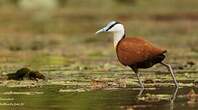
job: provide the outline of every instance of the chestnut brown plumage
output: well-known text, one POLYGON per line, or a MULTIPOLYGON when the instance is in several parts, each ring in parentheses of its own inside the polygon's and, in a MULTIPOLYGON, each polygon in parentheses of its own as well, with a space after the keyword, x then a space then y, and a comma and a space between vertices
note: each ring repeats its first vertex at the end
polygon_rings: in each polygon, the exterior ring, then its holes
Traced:
POLYGON ((136 74, 138 80, 141 87, 144 88, 144 86, 140 78, 138 70, 140 68, 147 68, 151 67, 156 64, 159 63, 166 67, 170 72, 173 79, 176 87, 178 87, 178 84, 174 75, 171 65, 163 63, 162 61, 166 58, 165 57, 164 53, 166 53, 166 50, 164 49, 158 48, 148 41, 147 41, 140 37, 125 37, 125 33, 124 26, 120 23, 115 21, 111 21, 113 22, 108 23, 105 27, 96 32, 96 34, 102 32, 113 32, 114 34, 114 46, 116 49, 116 51, 118 59, 123 65, 128 66, 133 69, 133 70, 136 74))
POLYGON ((156 57, 158 56, 162 56, 162 54, 166 52, 166 50, 155 47, 154 45, 147 41, 142 38, 134 37, 128 37, 121 39, 118 44, 116 48, 117 55, 119 60, 123 65, 127 66, 131 66, 139 68, 146 68, 152 66, 152 64, 144 65, 138 65, 139 63, 151 60, 151 59, 156 60, 152 62, 161 62, 157 60, 163 60, 164 57, 156 57))

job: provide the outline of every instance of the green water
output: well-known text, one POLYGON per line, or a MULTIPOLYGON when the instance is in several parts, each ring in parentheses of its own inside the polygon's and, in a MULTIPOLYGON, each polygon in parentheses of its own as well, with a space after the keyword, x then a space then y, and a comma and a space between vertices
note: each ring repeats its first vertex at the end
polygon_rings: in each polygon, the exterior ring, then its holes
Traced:
MULTIPOLYGON (((160 88, 153 90, 145 90, 142 95, 138 99, 139 90, 135 90, 131 88, 118 89, 106 90, 96 90, 84 92, 59 92, 59 89, 66 89, 68 86, 44 86, 46 87, 24 88, 14 88, 2 87, 0 88, 1 98, 0 102, 1 104, 0 109, 3 110, 11 110, 9 109, 16 110, 160 110, 158 109, 165 110, 198 110, 198 102, 189 102, 191 99, 188 98, 186 94, 192 89, 187 87, 181 88, 178 91, 175 101, 172 103, 168 100, 149 101, 139 100, 139 99, 147 94, 158 95, 165 95, 171 98, 174 93, 174 88, 160 88), (27 94, 22 94, 24 92, 28 92, 29 91, 34 92, 38 92, 38 94, 33 94, 29 95, 27 94), (21 92, 21 94, 11 94, 7 94, 7 92, 12 92, 21 92)), ((196 91, 198 91, 195 87, 194 89, 196 91)))

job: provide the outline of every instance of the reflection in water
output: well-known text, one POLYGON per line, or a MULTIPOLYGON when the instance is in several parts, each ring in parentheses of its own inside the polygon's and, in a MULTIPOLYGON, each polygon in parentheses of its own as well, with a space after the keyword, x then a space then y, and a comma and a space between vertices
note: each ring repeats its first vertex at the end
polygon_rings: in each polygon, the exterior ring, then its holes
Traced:
MULTIPOLYGON (((189 107, 193 107, 193 109, 197 109, 198 105, 193 103, 193 106, 187 106, 187 102, 188 98, 186 95, 192 88, 179 88, 181 89, 176 88, 172 94, 173 88, 166 87, 153 89, 137 90, 133 90, 133 88, 126 88, 106 90, 98 90, 79 92, 59 92, 60 89, 64 90, 69 89, 68 86, 47 86, 39 88, 12 88, 2 87, 0 88, 1 98, 4 99, 8 98, 14 100, 1 100, 1 103, 24 103, 24 106, 12 106, 6 105, 2 106, 0 105, 0 109, 4 110, 8 109, 33 110, 31 109, 42 110, 49 110, 54 109, 61 110, 65 109, 74 110, 85 110, 89 109, 100 110, 146 110, 159 110, 159 108, 162 110, 186 110, 192 109, 189 107), (1 94, 8 91, 22 92, 26 91, 37 92, 39 91, 44 93, 42 94, 34 94, 30 95, 26 94, 1 94), (141 93, 142 95, 137 98, 137 96, 141 93), (178 96, 177 94, 178 90, 180 93, 178 96)), ((197 87, 193 90, 197 91, 197 87)))
MULTIPOLYGON (((177 93, 179 88, 177 87, 176 87, 173 92, 173 93, 169 95, 172 97, 166 99, 170 99, 170 110, 173 110, 174 108, 174 102, 177 96, 177 93)), ((156 95, 150 95, 148 99, 147 97, 142 99, 143 100, 147 102, 150 102, 148 101, 153 102, 157 102, 163 99, 165 97, 158 97, 158 98, 154 96, 158 96, 156 95)), ((145 89, 140 88, 140 90, 137 96, 140 98, 138 99, 141 99, 141 95, 142 96, 145 89)), ((126 110, 128 110, 130 108, 131 110, 131 107, 126 107, 126 110)))
POLYGON ((174 103, 175 100, 177 95, 178 89, 178 87, 176 87, 170 100, 171 100, 171 103, 174 103))
MULTIPOLYGON (((171 97, 170 100, 171 103, 174 103, 175 100, 177 95, 178 89, 178 88, 177 86, 174 90, 174 92, 173 92, 171 97)), ((140 97, 141 97, 145 89, 146 88, 140 88, 140 90, 137 96, 140 97)))
POLYGON ((174 110, 174 102, 176 98, 178 90, 179 87, 176 87, 170 100, 170 110, 174 110))

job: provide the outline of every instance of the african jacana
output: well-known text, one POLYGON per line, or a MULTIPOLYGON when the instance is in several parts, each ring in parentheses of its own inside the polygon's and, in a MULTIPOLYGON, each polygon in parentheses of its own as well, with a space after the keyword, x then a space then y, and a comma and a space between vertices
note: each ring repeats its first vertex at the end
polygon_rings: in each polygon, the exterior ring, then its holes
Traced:
POLYGON ((164 66, 169 70, 174 81, 176 87, 178 87, 179 86, 176 79, 172 69, 171 65, 163 63, 162 61, 166 58, 165 57, 164 53, 168 52, 167 51, 163 49, 156 47, 151 43, 150 42, 143 39, 144 38, 136 37, 126 37, 125 34, 125 30, 123 24, 122 24, 119 22, 115 21, 111 21, 103 28, 96 32, 96 34, 103 32, 113 32, 114 36, 114 46, 116 49, 117 56, 119 61, 125 66, 127 66, 131 68, 136 74, 138 80, 141 87, 144 88, 144 86, 140 78, 138 70, 140 68, 149 68, 158 63, 162 64, 164 66))

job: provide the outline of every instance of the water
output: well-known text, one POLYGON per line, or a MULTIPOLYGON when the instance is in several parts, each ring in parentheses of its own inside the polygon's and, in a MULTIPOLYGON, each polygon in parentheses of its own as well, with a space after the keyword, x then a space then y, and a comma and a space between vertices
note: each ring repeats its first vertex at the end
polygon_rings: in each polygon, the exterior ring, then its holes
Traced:
MULTIPOLYGON (((129 70, 118 68, 119 66, 114 65, 108 70, 103 69, 103 67, 91 68, 80 68, 76 65, 67 67, 61 66, 57 66, 43 67, 39 70, 46 76, 48 80, 39 82, 23 81, 8 81, 6 80, 0 81, 0 110, 68 110, 160 110, 198 110, 198 94, 195 94, 198 92, 197 85, 197 70, 178 70, 176 75, 177 79, 180 84, 180 87, 176 93, 175 90, 170 73, 163 70, 153 71, 156 69, 144 71, 141 71, 142 75, 141 77, 144 81, 146 88, 141 95, 135 74, 129 70), (176 94, 174 102, 172 103, 170 99, 176 94), (189 92, 193 90, 195 92, 189 92)), ((16 71, 20 67, 11 67, 7 68, 1 70, 10 73, 16 71)))
POLYGON ((193 88, 185 87, 179 89, 175 100, 172 104, 170 100, 174 93, 174 88, 170 87, 171 88, 163 87, 155 89, 148 89, 143 91, 142 95, 138 97, 140 90, 134 90, 134 88, 123 88, 104 90, 95 90, 79 92, 60 92, 59 89, 67 89, 67 86, 42 86, 44 87, 26 88, 28 87, 22 88, 15 88, 1 87, 0 90, 1 96, 0 105, 1 103, 0 109, 4 110, 8 109, 21 110, 75 110, 160 110, 158 109, 165 110, 198 110, 198 98, 195 94, 192 98, 187 95, 191 89, 198 91, 197 88, 193 88), (144 99, 148 94, 156 98, 150 97, 150 99, 144 99), (29 95, 28 92, 32 92, 29 95))

